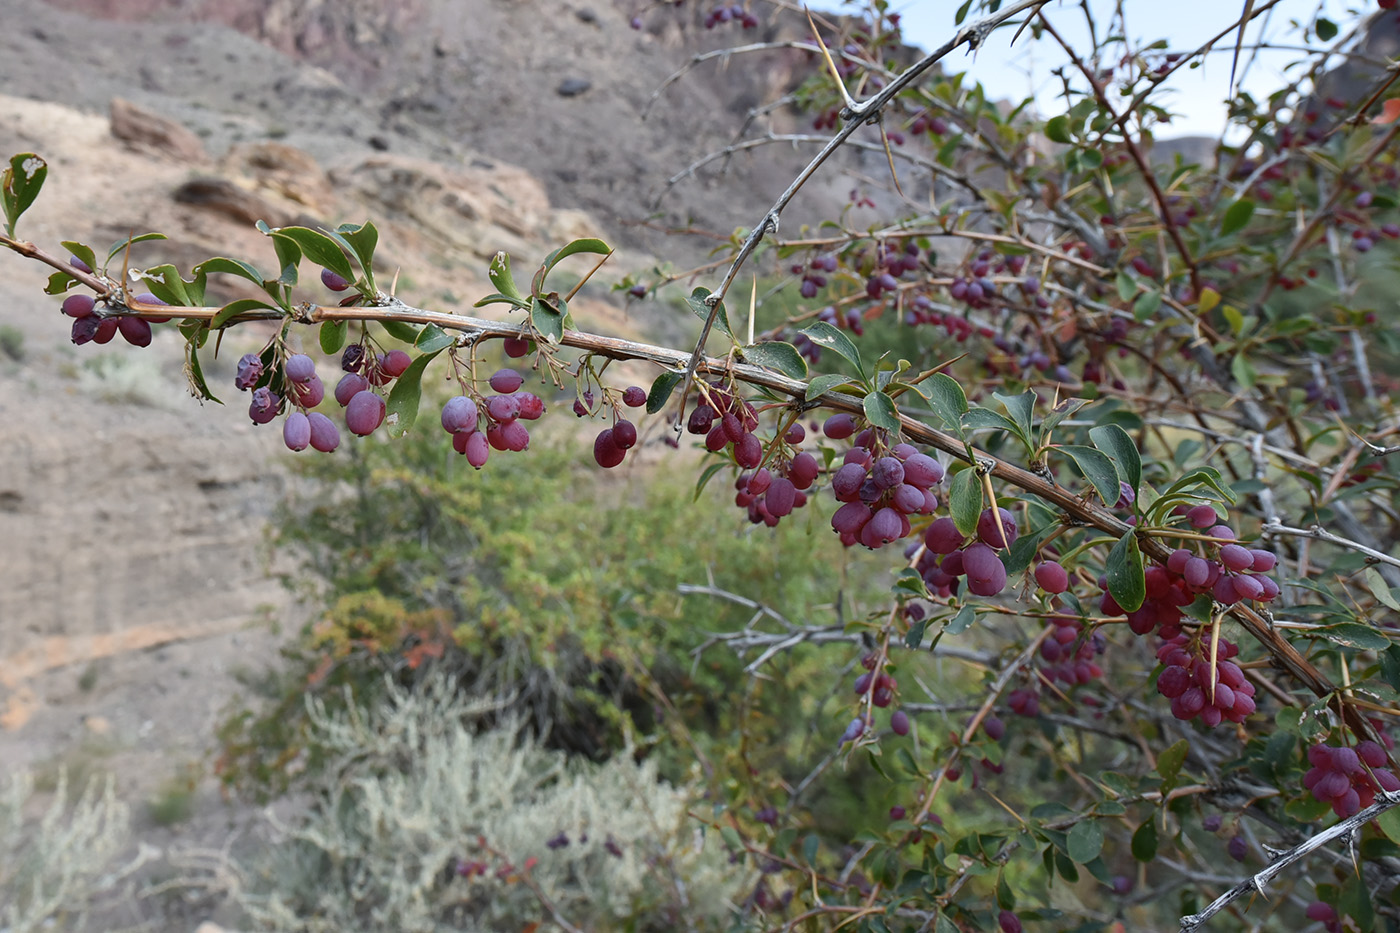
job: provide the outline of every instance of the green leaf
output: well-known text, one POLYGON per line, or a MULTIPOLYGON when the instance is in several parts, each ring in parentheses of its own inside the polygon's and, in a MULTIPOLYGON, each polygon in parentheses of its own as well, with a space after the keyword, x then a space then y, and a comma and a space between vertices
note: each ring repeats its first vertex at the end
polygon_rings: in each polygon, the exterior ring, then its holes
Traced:
POLYGON ((536 297, 531 299, 531 322, 535 330, 549 343, 558 344, 562 338, 564 314, 548 305, 543 299, 536 297))
POLYGON ((1316 633, 1330 641, 1348 647, 1364 650, 1384 651, 1390 647, 1390 640, 1382 633, 1365 625, 1357 623, 1343 623, 1316 630, 1316 633))
MULTIPOLYGON (((937 916, 934 929, 934 933, 959 933, 959 929, 955 923, 947 917, 946 913, 940 912, 937 916)), ((963 4, 961 11, 965 13, 972 0, 968 0, 968 2, 963 4)))
POLYGON ((388 334, 395 339, 408 344, 414 344, 418 338, 420 330, 417 326, 402 321, 390 319, 382 321, 382 325, 388 334))
POLYGON ((124 251, 128 246, 143 242, 168 239, 165 235, 157 232, 150 232, 116 241, 110 247, 107 257, 106 264, 110 265, 113 258, 119 253, 124 251))
POLYGON ((366 280, 368 288, 372 293, 375 289, 372 263, 378 240, 377 229, 372 222, 367 221, 359 226, 344 223, 333 232, 344 239, 356 256, 360 264, 366 280))
POLYGON ((1379 658, 1382 678, 1394 689, 1400 692, 1400 645, 1391 645, 1379 654, 1379 658))
POLYGON ((61 244, 73 255, 85 263, 91 269, 95 271, 100 271, 93 249, 86 245, 76 241, 61 241, 61 244))
POLYGON ((151 293, 168 304, 180 306, 189 306, 193 304, 186 290, 186 284, 173 264, 165 264, 148 270, 143 274, 143 278, 151 293))
POLYGON ((1090 862, 1102 851, 1104 840, 1104 831, 1096 819, 1086 819, 1075 824, 1068 832, 1066 843, 1069 856, 1076 862, 1083 864, 1090 862))
MULTIPOLYGON (((696 287, 686 299, 688 306, 702 320, 710 319, 712 308, 704 301, 712 293, 709 289, 702 287, 696 287)), ((727 312, 721 300, 716 306, 713 327, 718 329, 732 340, 733 336, 727 316, 727 312)))
POLYGON ((853 365, 864 379, 865 375, 859 351, 847 336, 835 327, 819 320, 800 332, 817 345, 831 350, 853 365))
POLYGON ((342 321, 324 321, 319 328, 319 343, 323 353, 328 355, 337 353, 342 349, 346 342, 348 331, 348 322, 342 321))
POLYGON ((649 414, 656 414, 664 408, 676 386, 680 384, 684 377, 683 373, 668 371, 659 375, 653 383, 647 397, 646 410, 649 414))
POLYGON ((261 273, 253 266, 243 261, 222 257, 213 257, 195 266, 193 271, 197 274, 212 274, 216 273, 231 274, 248 280, 262 287, 265 281, 261 273))
POLYGON ((1057 871, 1061 877, 1072 884, 1079 882, 1079 873, 1076 866, 1070 857, 1056 849, 1054 852, 1054 860, 1057 871))
POLYGON ((1157 759, 1157 771, 1162 779, 1161 791, 1165 795, 1177 785, 1181 769, 1189 751, 1189 742, 1185 739, 1181 739, 1160 753, 1157 759))
POLYGON ((6 218, 6 232, 12 238, 16 237, 15 227, 19 218, 32 204, 41 189, 47 173, 47 162, 34 153, 20 153, 11 157, 9 165, 0 175, 0 198, 6 218))
POLYGON ((66 272, 58 271, 51 274, 44 289, 44 293, 52 296, 63 295, 78 281, 66 272))
POLYGON ((963 606, 955 616, 945 625, 944 630, 950 635, 959 635, 968 629, 976 619, 976 611, 970 603, 963 606))
POLYGON ((314 263, 330 270, 343 278, 348 282, 353 282, 356 277, 353 269, 339 243, 324 233, 302 226, 290 226, 276 229, 273 236, 287 238, 294 242, 303 254, 314 263))
POLYGON ((420 405, 421 393, 421 379, 426 368, 441 350, 419 355, 402 374, 397 378, 387 401, 387 411, 386 422, 391 436, 396 437, 406 434, 415 422, 420 405))
POLYGON ((419 333, 414 345, 417 350, 424 353, 433 353, 451 346, 456 342, 454 337, 442 328, 434 324, 426 324, 419 333))
POLYGON ((965 535, 970 535, 975 532, 978 520, 983 507, 983 495, 980 482, 974 468, 967 468, 957 473, 951 480, 949 494, 949 508, 958 530, 965 535))
POLYGON ((809 865, 814 865, 820 844, 820 838, 814 833, 809 835, 804 839, 803 846, 803 854, 806 861, 809 865))
POLYGON ((1018 426, 1020 436, 1028 443, 1031 436, 1033 419, 1033 411, 1037 396, 1034 391, 1029 391, 1015 396, 1005 396, 998 393, 993 393, 994 398, 1005 408, 1012 421, 1018 426))
POLYGON ((301 249, 295 241, 289 238, 279 236, 272 232, 270 227, 261 224, 268 236, 272 239, 274 250, 279 262, 280 272, 276 281, 280 285, 291 287, 297 284, 299 277, 298 269, 302 256, 301 249))
POLYGON ((1122 494, 1119 484, 1119 473, 1113 461, 1105 454, 1096 448, 1073 445, 1066 445, 1055 449, 1073 460, 1085 477, 1091 482, 1105 506, 1111 508, 1118 501, 1122 494))
POLYGON ((1141 323, 1150 319, 1159 310, 1162 300, 1162 296, 1160 292, 1154 289, 1150 289, 1140 294, 1133 304, 1133 314, 1135 321, 1141 323))
POLYGON ((1145 598, 1145 573, 1135 534, 1131 530, 1116 543, 1108 556, 1106 570, 1109 592, 1121 608, 1129 613, 1140 608, 1145 598))
POLYGON ((1318 39, 1324 42, 1330 41, 1338 34, 1338 26, 1330 20, 1322 17, 1318 17, 1315 23, 1315 33, 1318 39))
POLYGON ((1045 136, 1055 142, 1069 145, 1073 140, 1069 130, 1070 122, 1067 115, 1059 115, 1048 121, 1045 127, 1045 136))
POLYGON ((274 309, 274 306, 261 299, 238 299, 223 306, 209 323, 209 330, 216 330, 226 326, 228 322, 239 315, 250 311, 262 309, 274 309))
POLYGON ((741 347, 742 356, 747 362, 777 371, 794 379, 805 379, 808 372, 806 361, 792 344, 780 341, 770 341, 741 347))
POLYGON ((1380 815, 1377 819, 1381 829, 1392 842, 1400 843, 1400 808, 1393 807, 1380 815))
POLYGON ((1045 539, 1057 529, 1057 525, 1051 524, 1034 533, 1021 535, 1013 542, 1004 561, 1005 568, 1008 576, 1022 572, 1028 567, 1035 554, 1045 539))
POLYGON ((822 374, 811 379, 807 386, 805 393, 805 400, 810 401, 838 386, 842 385, 851 381, 848 376, 840 374, 822 374))
POLYGON ((1226 209, 1225 215, 1220 221, 1220 236, 1228 236, 1238 230, 1242 230, 1249 222, 1250 218, 1254 216, 1254 202, 1247 198, 1241 198, 1226 209))
POLYGON ((920 645, 923 639, 927 626, 927 620, 921 619, 911 625, 909 632, 905 636, 904 642, 906 646, 911 649, 917 649, 920 645))
POLYGON ((1120 300, 1127 301, 1133 298, 1138 292, 1138 287, 1136 281, 1124 271, 1120 270, 1116 275, 1115 286, 1120 300))
POLYGON ((1131 851, 1134 859, 1141 862, 1150 862, 1154 860, 1158 849, 1158 833, 1154 816, 1150 817, 1137 828, 1131 839, 1131 851))
POLYGON ((611 254, 612 250, 604 241, 594 238, 582 238, 574 240, 549 254, 533 278, 531 292, 536 296, 544 294, 544 283, 548 274, 559 262, 568 257, 580 253, 589 253, 605 255, 611 254))
POLYGON ((1141 460, 1139 451, 1129 435, 1123 428, 1115 424, 1094 426, 1089 433, 1094 445, 1112 459, 1122 481, 1128 483, 1136 497, 1141 483, 1141 460))
POLYGON ((1005 431, 1021 440, 1023 444, 1029 444, 1028 439, 1022 436, 1018 426, 1009 419, 1000 414, 984 408, 972 408, 963 415, 961 427, 968 430, 975 430, 989 428, 1005 431))
POLYGON ((1043 444, 1047 443, 1054 429, 1065 419, 1076 413, 1088 403, 1086 399, 1074 398, 1069 398, 1061 401, 1043 418, 1040 428, 1040 434, 1043 444))
POLYGON ((1243 353, 1237 352, 1231 362, 1231 372, 1233 377, 1242 388, 1249 389, 1255 386, 1257 379, 1257 374, 1254 367, 1243 353))
POLYGON ((890 432, 899 432, 900 426, 897 411, 893 400, 883 392, 870 392, 863 398, 863 406, 866 417, 870 424, 890 432))
POLYGON ((931 408, 947 427, 962 434, 962 416, 968 412, 968 402, 962 386, 955 380, 943 373, 936 373, 921 384, 927 392, 931 408))

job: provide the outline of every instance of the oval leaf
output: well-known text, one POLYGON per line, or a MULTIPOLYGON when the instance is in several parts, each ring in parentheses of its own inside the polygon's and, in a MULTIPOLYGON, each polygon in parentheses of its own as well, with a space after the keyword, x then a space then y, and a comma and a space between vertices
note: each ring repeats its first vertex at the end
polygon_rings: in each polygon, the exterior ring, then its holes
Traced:
POLYGON ((1247 198, 1242 198, 1233 202, 1226 211, 1222 220, 1221 229, 1221 236, 1227 236, 1245 227, 1251 219, 1255 210, 1255 202, 1247 198))
POLYGON ((1141 482, 1141 460, 1139 452, 1131 438, 1121 426, 1114 424, 1096 426, 1089 431, 1090 437, 1096 447, 1111 458, 1118 470, 1121 479, 1132 487, 1135 496, 1138 492, 1141 482))
POLYGON ((551 307, 542 300, 537 297, 531 300, 531 323, 538 334, 550 343, 558 344, 562 338, 563 332, 563 314, 551 307))
POLYGON ((1071 859, 1081 864, 1087 863, 1098 857, 1103 848, 1104 834, 1102 827, 1096 819, 1086 819, 1074 825, 1067 834, 1066 844, 1067 852, 1071 859))
POLYGON ((859 351, 847 336, 835 327, 823 321, 818 321, 800 332, 818 346, 830 349, 855 366, 858 372, 864 375, 859 351))
POLYGON ((864 397, 863 406, 867 420, 873 425, 890 432, 898 432, 900 427, 897 410, 893 401, 889 396, 882 392, 870 392, 864 397))
POLYGON ((1140 608, 1145 598, 1145 575, 1141 556, 1135 534, 1130 532, 1117 542, 1108 556, 1106 571, 1109 592, 1121 608, 1129 612, 1140 608))
MULTIPOLYGON (((712 308, 705 302, 712 292, 708 289, 703 287, 696 287, 686 299, 688 305, 697 316, 703 320, 709 320, 712 308)), ((716 306, 713 326, 733 340, 733 336, 727 316, 727 312, 721 300, 716 306)))
POLYGON ((955 380, 943 373, 936 373, 921 384, 927 392, 931 408, 947 427, 960 433, 962 417, 968 412, 968 403, 962 386, 955 380))
POLYGON ((665 406, 675 388, 683 380, 683 374, 669 371, 663 373, 654 381, 647 398, 646 409, 649 414, 655 414, 661 411, 665 406))
POLYGON ((778 340, 745 346, 740 351, 747 362, 777 371, 794 379, 804 379, 807 375, 807 366, 805 360, 793 345, 778 340))
POLYGON ((321 324, 319 331, 319 343, 322 350, 326 355, 334 354, 340 351, 346 342, 348 330, 348 322, 340 321, 326 321, 321 324))
POLYGON ((412 427, 418 412, 421 396, 421 380, 424 370, 441 350, 419 355, 396 380, 387 402, 388 425, 391 436, 402 436, 412 427))
POLYGON ((1111 508, 1119 499, 1122 494, 1119 484, 1119 473, 1112 460, 1098 449, 1083 446, 1067 445, 1057 449, 1072 459, 1084 475, 1093 485, 1104 505, 1111 508))
POLYGON ((426 324, 415 341, 415 348, 424 353, 433 353, 451 346, 455 343, 455 338, 442 328, 433 324, 426 324))
POLYGON ((968 468, 957 473, 950 482, 949 499, 949 508, 958 530, 966 536, 974 533, 982 508, 982 492, 979 480, 974 469, 968 468))
POLYGON ((352 266, 341 247, 337 242, 321 232, 302 226, 280 227, 274 232, 274 236, 288 238, 295 242, 303 254, 314 263, 330 270, 351 283, 356 279, 352 266))

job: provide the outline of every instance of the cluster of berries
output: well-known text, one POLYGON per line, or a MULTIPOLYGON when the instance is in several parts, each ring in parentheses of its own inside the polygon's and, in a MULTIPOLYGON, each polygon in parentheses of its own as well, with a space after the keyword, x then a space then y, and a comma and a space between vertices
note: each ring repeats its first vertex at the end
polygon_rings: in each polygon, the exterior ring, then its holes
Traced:
MULTIPOLYGON (((638 436, 636 426, 627 419, 617 418, 611 428, 604 429, 594 440, 594 460, 604 468, 616 467, 624 461, 626 451, 636 446, 638 436)), ((647 398, 645 390, 638 386, 629 386, 623 393, 623 403, 631 409, 645 405, 647 398)), ((581 416, 588 413, 593 401, 591 392, 585 392, 586 407, 576 400, 574 410, 581 416)))
POLYGON ((960 585, 960 578, 966 576, 969 592, 979 596, 995 596, 1005 588, 1007 577, 1005 566, 997 551, 1011 546, 1020 534, 1016 520, 1011 511, 998 507, 995 512, 989 506, 979 517, 974 538, 970 541, 960 531, 951 517, 942 517, 931 523, 924 533, 925 553, 916 566, 930 591, 942 596, 954 596, 960 585))
POLYGON ((1304 785, 1318 801, 1330 803, 1334 812, 1341 818, 1350 817, 1373 803, 1377 792, 1400 792, 1400 779, 1388 768, 1386 751, 1374 741, 1363 741, 1354 748, 1317 744, 1308 750, 1308 760, 1313 767, 1304 775, 1304 785))
POLYGON ((753 14, 745 10, 742 5, 736 3, 731 5, 719 5, 706 14, 703 24, 706 29, 712 29, 717 26, 732 22, 739 23, 743 29, 756 28, 759 24, 758 18, 753 14))
MULTIPOLYGON (((150 318, 139 318, 127 315, 105 317, 97 314, 95 298, 86 294, 75 294, 67 296, 61 306, 61 312, 74 319, 71 332, 71 340, 76 346, 90 342, 105 344, 111 341, 119 332, 129 344, 139 347, 148 347, 152 340, 152 324, 167 322, 170 317, 150 318)), ((167 304, 147 292, 136 296, 136 300, 144 303, 162 305, 167 304)))
MULTIPOLYGON (((309 446, 321 452, 332 452, 340 445, 340 434, 334 423, 324 415, 309 410, 323 402, 325 391, 324 385, 316 374, 314 360, 303 354, 293 354, 282 364, 282 381, 295 409, 284 422, 283 433, 284 444, 292 451, 301 451, 309 446)), ((249 417, 256 424, 269 424, 286 407, 282 396, 272 391, 273 377, 277 374, 267 372, 263 357, 249 352, 238 361, 234 384, 241 391, 251 390, 249 417)))
MULTIPOLYGON (((944 468, 938 461, 908 444, 894 445, 885 456, 876 457, 878 438, 874 431, 867 428, 856 436, 854 446, 845 453, 843 465, 833 474, 831 484, 834 497, 842 504, 833 515, 831 525, 847 548, 859 543, 874 550, 907 536, 912 532, 909 515, 931 515, 938 505, 938 499, 931 489, 944 478, 944 468)), ((827 419, 823 427, 826 437, 838 440, 852 437, 858 425, 849 414, 837 414, 827 419)))
POLYGON ((1165 666, 1157 680, 1158 693, 1171 700, 1171 714, 1182 722, 1198 718, 1208 727, 1214 727, 1224 720, 1240 723, 1256 710, 1254 685, 1247 680, 1241 668, 1230 659, 1238 654, 1237 645, 1223 638, 1219 640, 1216 652, 1216 662, 1213 667, 1205 646, 1185 633, 1179 633, 1165 641, 1158 650, 1157 657, 1165 666))
MULTIPOLYGON (((789 460, 775 467, 778 475, 763 466, 752 473, 743 473, 735 480, 735 505, 747 510, 751 523, 775 527, 781 519, 807 503, 808 497, 805 491, 811 487, 820 472, 820 466, 811 453, 799 452, 789 460)), ((800 425, 796 425, 784 436, 788 443, 800 443, 804 434, 800 425)))

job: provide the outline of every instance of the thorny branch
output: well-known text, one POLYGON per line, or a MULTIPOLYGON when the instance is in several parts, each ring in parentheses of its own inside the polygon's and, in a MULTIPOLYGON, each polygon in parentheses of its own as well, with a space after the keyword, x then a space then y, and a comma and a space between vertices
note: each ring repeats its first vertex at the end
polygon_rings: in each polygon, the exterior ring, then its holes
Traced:
POLYGON ((1231 902, 1250 892, 1265 894, 1265 887, 1273 878, 1289 866, 1336 839, 1348 836, 1383 813, 1400 804, 1400 792, 1381 792, 1377 802, 1275 857, 1264 869, 1236 884, 1199 913, 1181 917, 1180 933, 1193 933, 1231 902))

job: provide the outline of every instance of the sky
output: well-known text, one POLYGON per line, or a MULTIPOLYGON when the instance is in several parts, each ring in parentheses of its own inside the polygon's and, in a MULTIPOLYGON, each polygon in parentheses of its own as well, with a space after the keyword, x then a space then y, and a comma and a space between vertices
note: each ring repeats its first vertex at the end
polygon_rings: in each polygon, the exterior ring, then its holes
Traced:
MULTIPOLYGON (((947 59, 946 70, 967 70, 995 98, 1023 99, 1034 90, 1041 114, 1053 115, 1066 109, 1055 95, 1059 85, 1050 70, 1064 62, 1057 44, 1049 37, 1033 42, 1025 32, 1011 48, 1015 27, 994 32, 984 47, 973 56, 960 49, 947 59)), ((1123 0, 1130 39, 1149 41, 1166 37, 1173 52, 1193 49, 1237 19, 1244 6, 1243 0, 1123 0)), ((1204 66, 1191 71, 1180 69, 1170 83, 1176 91, 1167 104, 1179 116, 1173 119, 1171 132, 1159 131, 1158 136, 1195 135, 1219 136, 1226 123, 1226 106, 1234 40, 1229 40, 1229 49, 1209 56, 1204 66)), ((953 34, 954 15, 962 0, 896 0, 890 5, 901 13, 906 41, 927 49, 942 44, 953 34)), ((1302 40, 1292 21, 1311 23, 1321 7, 1339 26, 1355 18, 1339 0, 1287 0, 1274 9, 1269 24, 1252 26, 1246 41, 1257 41, 1261 28, 1272 42, 1296 45, 1302 40)), ((1259 97, 1277 89, 1286 80, 1283 67, 1298 57, 1297 53, 1263 50, 1241 87, 1259 97)), ((1057 29, 1079 48, 1087 41, 1088 32, 1079 2, 1054 0, 1043 9, 1057 29)), ((1099 35, 1105 34, 1115 3, 1111 0, 1089 0, 1099 35)), ((1374 8, 1374 0, 1360 0, 1368 10, 1374 8)))

